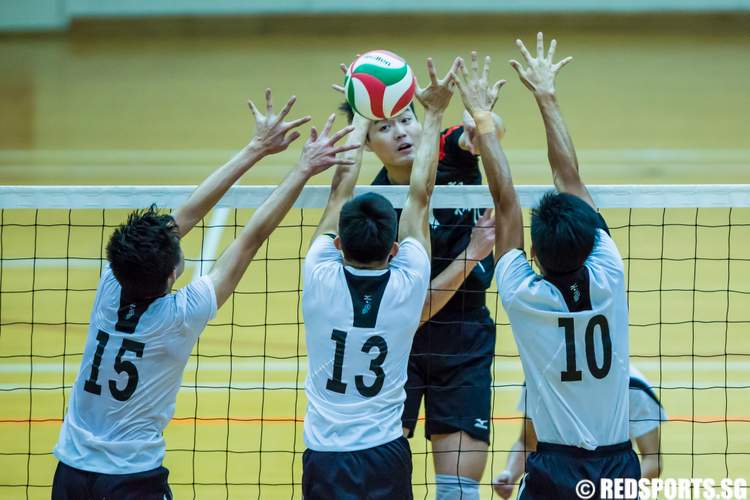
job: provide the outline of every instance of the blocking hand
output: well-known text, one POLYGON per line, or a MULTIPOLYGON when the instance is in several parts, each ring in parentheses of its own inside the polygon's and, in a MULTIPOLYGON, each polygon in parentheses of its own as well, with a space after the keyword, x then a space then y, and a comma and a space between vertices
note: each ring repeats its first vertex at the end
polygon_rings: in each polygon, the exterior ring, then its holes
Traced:
POLYGON ((491 60, 489 56, 485 57, 484 65, 481 76, 479 70, 478 56, 476 51, 472 51, 471 56, 471 72, 467 69, 463 60, 459 58, 459 66, 462 78, 456 78, 457 85, 466 110, 473 116, 476 112, 488 112, 492 110, 498 100, 499 92, 502 87, 507 81, 501 79, 493 84, 489 82, 489 73, 491 60))
POLYGON ((516 44, 519 48, 528 66, 525 69, 517 60, 511 60, 510 65, 515 69, 524 85, 536 95, 553 95, 555 92, 554 84, 557 73, 560 69, 573 60, 573 57, 567 57, 555 64, 553 60, 557 43, 554 38, 550 43, 549 49, 546 55, 544 53, 544 45, 543 32, 537 33, 537 57, 533 58, 521 40, 516 40, 516 44))
POLYGON ((336 157, 340 153, 351 151, 360 148, 362 144, 355 144, 340 146, 336 147, 336 143, 354 130, 353 126, 346 127, 331 135, 332 126, 336 115, 331 113, 322 132, 319 134, 316 128, 312 126, 310 136, 304 146, 302 152, 299 165, 308 175, 315 175, 335 165, 353 165, 354 161, 350 159, 336 157))
POLYGON ((427 58, 427 65, 430 83, 427 87, 423 88, 418 87, 415 94, 417 98, 428 111, 443 111, 448 105, 452 96, 455 85, 455 72, 458 67, 459 61, 458 57, 454 62, 449 71, 442 79, 438 79, 432 58, 427 58))
POLYGON ((263 154, 271 154, 283 151, 295 140, 300 136, 299 131, 288 132, 311 120, 310 115, 290 122, 283 121, 296 101, 296 97, 292 96, 278 115, 274 115, 271 89, 266 89, 265 93, 266 107, 266 115, 262 114, 252 100, 248 100, 248 105, 255 118, 256 124, 256 132, 250 143, 259 147, 263 154))

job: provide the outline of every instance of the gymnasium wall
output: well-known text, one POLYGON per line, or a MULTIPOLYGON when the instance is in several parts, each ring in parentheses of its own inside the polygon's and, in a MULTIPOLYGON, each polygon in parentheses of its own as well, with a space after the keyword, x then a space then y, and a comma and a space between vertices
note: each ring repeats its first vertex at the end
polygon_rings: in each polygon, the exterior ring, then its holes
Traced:
POLYGON ((213 16, 272 14, 393 13, 448 13, 452 12, 471 13, 638 13, 661 12, 733 12, 750 11, 750 0, 460 0, 369 0, 365 2, 346 0, 212 0, 127 0, 3 0, 0 4, 0 31, 59 31, 68 29, 73 21, 87 18, 213 16))

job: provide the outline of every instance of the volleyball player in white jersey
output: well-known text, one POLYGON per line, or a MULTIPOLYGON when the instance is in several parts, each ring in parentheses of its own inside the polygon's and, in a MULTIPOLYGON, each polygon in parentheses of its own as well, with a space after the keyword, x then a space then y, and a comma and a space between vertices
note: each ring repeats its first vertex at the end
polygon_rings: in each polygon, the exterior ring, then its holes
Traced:
MULTIPOLYGON (((325 499, 411 499, 411 455, 408 443, 402 434, 401 416, 404 402, 408 360, 414 334, 418 327, 430 279, 430 237, 428 225, 429 204, 435 182, 438 159, 438 139, 443 113, 452 96, 453 78, 451 73, 441 81, 437 79, 432 63, 428 59, 429 86, 416 92, 425 109, 424 136, 417 149, 411 175, 408 197, 399 222, 393 207, 387 199, 374 193, 366 193, 351 199, 361 163, 362 149, 353 154, 355 167, 340 167, 335 174, 328 203, 305 260, 304 271, 303 307, 309 363, 305 387, 308 403, 304 426, 305 452, 303 458, 303 495, 306 500, 325 499)), ((364 143, 369 125, 369 121, 357 116, 350 142, 364 143)))
MULTIPOLYGON (((660 431, 661 422, 666 421, 667 416, 660 402, 654 393, 649 382, 642 373, 631 364, 629 376, 629 429, 630 439, 635 441, 641 456, 641 465, 642 477, 651 479, 659 477, 663 468, 663 459, 661 454, 660 431)), ((510 498, 515 486, 523 474, 526 456, 535 450, 538 441, 532 420, 526 416, 526 389, 523 385, 517 409, 524 414, 525 419, 518 438, 511 448, 505 469, 493 479, 493 490, 504 499, 510 498)))
POLYGON ((162 432, 172 417, 183 371, 193 347, 206 324, 232 293, 257 250, 287 213, 309 178, 333 165, 351 161, 337 159, 336 154, 354 147, 336 147, 334 143, 352 130, 348 127, 331 137, 312 134, 303 149, 299 163, 255 213, 237 238, 218 259, 209 273, 173 294, 171 288, 185 267, 179 241, 205 216, 232 184, 264 156, 285 150, 300 134, 293 130, 308 121, 309 116, 289 122, 283 121, 295 101, 293 97, 278 116, 272 110, 271 91, 266 90, 267 115, 263 115, 250 103, 256 122, 256 133, 248 145, 201 184, 185 203, 171 215, 159 214, 154 207, 132 213, 126 223, 114 230, 107 247, 107 258, 96 293, 83 358, 54 454, 59 460, 53 483, 52 499, 171 499, 167 469, 161 465, 166 450, 162 432))
POLYGON ((458 83, 465 106, 478 124, 483 162, 496 210, 496 255, 499 259, 496 269, 497 286, 517 344, 527 384, 527 413, 534 423, 539 440, 537 451, 528 457, 525 476, 519 489, 519 499, 559 499, 578 498, 575 484, 584 479, 592 481, 597 489, 601 477, 640 478, 639 463, 628 439, 628 317, 623 266, 619 253, 579 176, 574 150, 555 99, 554 76, 569 59, 553 64, 552 59, 556 42, 552 42, 549 53, 545 55, 541 32, 537 41, 537 57, 533 58, 519 40, 519 45, 528 65, 525 69, 513 61, 523 83, 534 92, 540 107, 547 132, 548 154, 557 191, 546 194, 531 214, 532 254, 543 274, 537 276, 524 255, 522 212, 513 185, 508 164, 495 134, 490 112, 494 97, 487 81, 487 67, 480 77, 475 54, 472 75, 462 65, 464 81, 458 83))

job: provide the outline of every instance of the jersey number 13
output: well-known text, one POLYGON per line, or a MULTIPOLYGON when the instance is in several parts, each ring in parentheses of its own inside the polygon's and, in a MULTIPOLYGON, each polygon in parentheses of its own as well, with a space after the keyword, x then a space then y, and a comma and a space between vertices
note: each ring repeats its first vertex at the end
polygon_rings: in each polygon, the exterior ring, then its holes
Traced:
MULTIPOLYGON (((369 370, 375 374, 375 379, 371 385, 366 385, 362 375, 355 376, 355 385, 358 392, 365 397, 374 397, 379 393, 383 386, 385 378, 385 373, 382 368, 388 352, 388 347, 384 338, 377 335, 368 338, 360 350, 365 353, 369 353, 374 349, 378 349, 378 356, 370 360, 369 370)), ((334 329, 331 338, 336 344, 335 348, 333 372, 332 377, 327 380, 326 389, 336 393, 345 394, 348 385, 342 381, 343 369, 343 362, 346 344, 347 332, 334 329)))

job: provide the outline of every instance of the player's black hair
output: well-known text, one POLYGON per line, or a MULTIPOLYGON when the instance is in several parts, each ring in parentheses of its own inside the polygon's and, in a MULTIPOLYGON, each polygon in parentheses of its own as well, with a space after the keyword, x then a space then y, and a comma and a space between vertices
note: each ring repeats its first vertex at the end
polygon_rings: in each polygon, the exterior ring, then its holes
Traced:
MULTIPOLYGON (((345 99, 338 107, 338 110, 347 116, 348 123, 351 124, 353 120, 354 114, 353 108, 351 106, 345 99)), ((409 109, 411 109, 415 117, 417 116, 413 100, 409 105, 409 109)))
POLYGON ((155 297, 164 293, 169 276, 180 262, 181 256, 178 227, 172 216, 168 214, 160 214, 154 204, 147 209, 135 211, 130 214, 126 222, 115 229, 106 248, 107 257, 114 275, 122 287, 125 293, 134 299, 142 299, 155 297))
POLYGON ((396 212, 391 203, 381 195, 370 192, 355 197, 347 202, 341 209, 339 221, 339 234, 345 258, 361 264, 367 264, 381 262, 387 258, 390 250, 397 236, 397 230, 398 224, 396 212))
POLYGON ((593 249, 597 237, 598 217, 596 211, 587 203, 575 195, 551 191, 544 195, 536 208, 531 210, 531 238, 537 258, 545 274, 565 274, 579 269, 584 263, 593 249))

